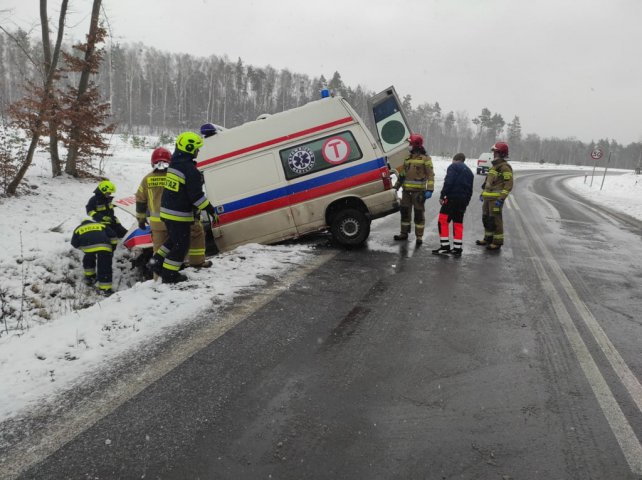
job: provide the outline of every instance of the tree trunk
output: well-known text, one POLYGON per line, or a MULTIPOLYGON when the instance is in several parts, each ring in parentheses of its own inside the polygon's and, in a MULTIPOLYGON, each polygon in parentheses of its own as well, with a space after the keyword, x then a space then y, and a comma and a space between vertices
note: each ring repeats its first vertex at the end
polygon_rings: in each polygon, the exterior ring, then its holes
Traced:
MULTIPOLYGON (((7 193, 14 196, 18 187, 32 162, 37 145, 41 135, 41 131, 44 121, 45 115, 50 114, 47 110, 47 104, 53 97, 53 80, 56 69, 63 37, 65 19, 67 10, 68 0, 62 0, 59 17, 58 30, 56 43, 52 56, 51 45, 49 39, 49 32, 47 12, 47 0, 40 0, 40 15, 42 27, 43 43, 43 50, 45 62, 45 66, 43 87, 43 95, 40 109, 38 113, 38 120, 32 132, 32 137, 26 157, 23 163, 15 176, 7 187, 7 193)), ((52 171, 55 177, 55 171, 52 156, 52 171)))
MULTIPOLYGON (((101 0, 93 0, 93 4, 89 31, 85 56, 86 66, 81 72, 76 100, 78 104, 86 92, 89 84, 90 70, 89 62, 94 54, 96 42, 96 35, 100 11, 101 0)), ((74 125, 70 132, 69 147, 65 169, 66 173, 73 176, 78 176, 77 165, 77 161, 79 148, 78 141, 82 126, 78 125, 74 125)))

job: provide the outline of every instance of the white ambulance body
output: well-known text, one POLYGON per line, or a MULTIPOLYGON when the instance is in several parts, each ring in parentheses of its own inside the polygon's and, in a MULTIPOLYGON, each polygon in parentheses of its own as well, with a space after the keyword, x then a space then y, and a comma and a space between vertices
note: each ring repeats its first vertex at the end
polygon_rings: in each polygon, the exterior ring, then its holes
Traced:
MULTIPOLYGON (((268 244, 298 237, 313 232, 329 229, 337 242, 348 246, 362 244, 369 235, 371 220, 398 211, 398 199, 392 187, 386 154, 351 106, 342 97, 329 97, 226 130, 206 139, 197 157, 197 166, 203 173, 207 195, 219 214, 219 224, 212 230, 219 251, 226 251, 247 243, 268 244)), ((406 124, 397 136, 403 137, 396 145, 385 143, 390 149, 397 148, 408 138, 406 124)))

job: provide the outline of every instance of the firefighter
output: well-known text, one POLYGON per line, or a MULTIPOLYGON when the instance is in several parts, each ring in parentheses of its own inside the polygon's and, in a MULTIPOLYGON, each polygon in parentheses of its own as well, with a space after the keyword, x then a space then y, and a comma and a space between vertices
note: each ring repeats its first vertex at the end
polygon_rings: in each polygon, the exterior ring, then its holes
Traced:
POLYGON ((397 191, 401 186, 403 189, 400 211, 401 211, 401 229, 400 234, 394 236, 394 240, 400 241, 407 240, 411 229, 412 212, 414 208, 414 217, 416 241, 417 246, 422 245, 425 222, 424 216, 425 208, 425 201, 431 197, 434 189, 434 175, 432 162, 423 145, 424 139, 420 134, 411 134, 408 140, 410 153, 399 170, 398 179, 394 187, 397 191))
POLYGON ((483 202, 482 209, 482 218, 485 232, 483 240, 477 240, 476 244, 481 245, 492 251, 499 251, 504 243, 504 235, 502 213, 504 203, 513 187, 513 170, 507 161, 509 154, 508 144, 504 142, 497 142, 491 147, 494 157, 492 165, 487 174, 486 180, 482 186, 483 191, 479 199, 483 202))
POLYGON ((72 246, 81 250, 84 254, 83 259, 84 277, 86 285, 92 285, 95 283, 100 293, 107 296, 111 295, 112 291, 112 261, 113 251, 117 245, 118 239, 115 232, 106 224, 97 222, 92 219, 88 218, 75 228, 73 234, 71 241, 72 246))
POLYGON ((195 221, 194 213, 195 209, 200 216, 200 211, 205 210, 216 223, 217 218, 215 210, 203 192, 203 179, 195 164, 194 160, 203 144, 202 138, 194 132, 184 132, 177 137, 175 150, 165 177, 164 189, 161 200, 160 217, 167 227, 168 238, 153 256, 154 264, 153 269, 161 276, 163 283, 176 283, 188 279, 179 272, 190 246, 190 234, 191 228, 195 221))
MULTIPOLYGON (((143 178, 137 190, 136 197, 136 212, 139 228, 144 229, 148 222, 152 231, 153 253, 155 253, 166 240, 168 236, 166 226, 160 217, 161 198, 164 188, 165 176, 173 154, 167 149, 159 146, 152 152, 151 163, 153 170, 143 178)), ((188 251, 189 265, 195 268, 206 268, 212 266, 212 262, 205 260, 205 233, 199 220, 192 224, 190 231, 190 247, 188 251)))
POLYGON ((464 163, 466 159, 464 153, 457 153, 453 158, 451 164, 448 168, 440 196, 441 207, 438 218, 438 226, 440 241, 440 247, 432 251, 433 254, 439 254, 450 253, 457 257, 462 255, 463 234, 464 230, 463 221, 465 212, 472 195, 474 179, 473 173, 464 163), (453 222, 453 248, 451 249, 449 234, 449 222, 453 222))
POLYGON ((112 202, 113 198, 113 194, 116 190, 115 184, 108 180, 102 180, 94 191, 94 195, 91 197, 86 206, 86 211, 89 217, 98 222, 108 226, 114 231, 118 238, 122 238, 127 232, 115 215, 112 202))

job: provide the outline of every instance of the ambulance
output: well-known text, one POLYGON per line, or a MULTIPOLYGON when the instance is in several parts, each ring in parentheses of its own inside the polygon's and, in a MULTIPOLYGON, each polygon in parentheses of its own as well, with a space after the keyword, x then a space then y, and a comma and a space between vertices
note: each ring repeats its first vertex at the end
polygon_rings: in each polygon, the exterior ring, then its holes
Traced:
POLYGON ((329 230, 337 244, 348 247, 362 244, 369 237, 371 220, 399 211, 397 194, 392 188, 389 154, 396 165, 404 159, 398 152, 405 150, 410 132, 396 92, 390 87, 371 99, 370 104, 378 136, 377 140, 353 108, 340 96, 328 96, 294 109, 271 115, 263 115, 256 120, 225 130, 205 139, 197 157, 197 166, 203 175, 207 194, 220 219, 211 230, 218 250, 224 252, 246 243, 268 244, 297 238, 313 232, 329 230))

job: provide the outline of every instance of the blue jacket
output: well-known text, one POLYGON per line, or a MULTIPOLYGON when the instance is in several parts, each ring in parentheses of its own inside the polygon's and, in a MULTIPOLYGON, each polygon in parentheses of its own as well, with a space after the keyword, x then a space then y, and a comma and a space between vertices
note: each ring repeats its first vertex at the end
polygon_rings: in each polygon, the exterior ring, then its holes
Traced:
POLYGON ((472 197, 474 178, 474 176, 469 167, 462 162, 453 162, 448 168, 442 189, 440 195, 441 200, 446 197, 451 198, 460 198, 465 200, 467 205, 472 197))
POLYGON ((94 194, 89 200, 86 206, 86 213, 96 222, 102 223, 106 225, 120 224, 114 212, 114 208, 112 202, 112 197, 104 195, 97 187, 93 192, 94 194))
POLYGON ((194 222, 194 211, 205 210, 214 217, 215 211, 203 191, 203 179, 195 164, 193 155, 181 151, 175 150, 165 177, 164 187, 161 200, 160 217, 164 221, 194 222))

